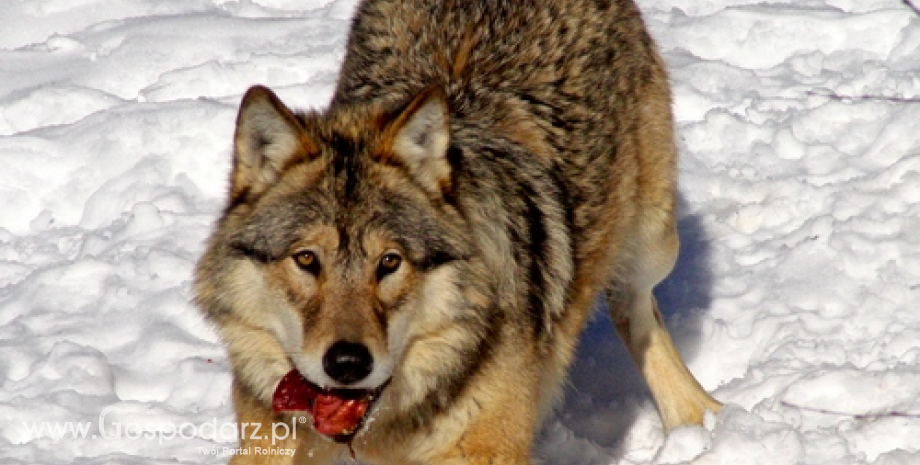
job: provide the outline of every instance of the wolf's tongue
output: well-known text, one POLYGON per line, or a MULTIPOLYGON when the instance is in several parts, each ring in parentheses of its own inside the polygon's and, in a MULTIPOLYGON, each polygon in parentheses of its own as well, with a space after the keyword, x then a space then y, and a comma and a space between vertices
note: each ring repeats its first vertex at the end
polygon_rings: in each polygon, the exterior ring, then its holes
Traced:
POLYGON ((333 437, 350 436, 357 429, 369 406, 369 401, 365 399, 344 398, 332 392, 328 392, 321 390, 301 376, 296 370, 292 370, 282 378, 274 393, 272 405, 274 412, 291 411, 309 411, 313 418, 314 429, 321 434, 333 437))

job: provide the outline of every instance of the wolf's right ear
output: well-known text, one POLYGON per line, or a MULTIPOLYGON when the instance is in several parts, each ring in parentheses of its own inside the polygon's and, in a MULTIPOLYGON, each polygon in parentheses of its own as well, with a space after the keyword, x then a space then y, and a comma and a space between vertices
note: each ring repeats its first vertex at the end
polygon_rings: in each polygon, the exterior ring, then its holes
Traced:
POLYGON ((232 204, 249 195, 261 193, 278 180, 280 174, 289 163, 310 157, 315 149, 305 135, 303 126, 291 110, 287 108, 271 90, 262 86, 254 86, 247 91, 242 100, 236 123, 234 147, 234 162, 230 193, 232 204))

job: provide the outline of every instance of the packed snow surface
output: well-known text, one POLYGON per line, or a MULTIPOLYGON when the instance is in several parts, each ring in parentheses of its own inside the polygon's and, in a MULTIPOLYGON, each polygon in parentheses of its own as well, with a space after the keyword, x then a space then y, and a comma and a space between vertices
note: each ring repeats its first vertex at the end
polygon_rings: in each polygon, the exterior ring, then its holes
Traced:
MULTIPOLYGON (((682 257, 673 275, 659 290, 659 298, 679 348, 701 383, 727 406, 703 426, 680 428, 665 438, 645 388, 605 318, 598 317, 587 330, 563 405, 547 422, 533 455, 545 464, 862 464, 895 465, 920 464, 920 16, 902 0, 643 0, 639 3, 671 69, 680 149, 682 257)), ((332 93, 355 0, 32 0, 0 2, 0 391, 0 455, 7 464, 99 464, 224 463, 234 441, 207 428, 233 421, 227 359, 214 333, 190 304, 190 272, 224 200, 236 106, 248 85, 271 85, 292 107, 321 108, 332 93), (184 426, 170 437, 163 425, 184 426)))

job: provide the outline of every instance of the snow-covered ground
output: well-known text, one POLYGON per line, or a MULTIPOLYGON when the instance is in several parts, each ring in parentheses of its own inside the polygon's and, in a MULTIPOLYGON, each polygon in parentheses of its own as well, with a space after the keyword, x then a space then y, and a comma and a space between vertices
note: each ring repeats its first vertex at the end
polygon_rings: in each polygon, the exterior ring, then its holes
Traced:
MULTIPOLYGON (((647 20, 671 67, 681 150, 682 257, 677 270, 658 292, 676 341, 695 374, 727 407, 703 427, 679 429, 666 439, 643 386, 605 319, 599 316, 586 333, 565 403, 544 429, 534 455, 546 464, 855 464, 904 465, 920 463, 920 16, 901 0, 641 0, 647 20)), ((330 96, 355 0, 33 0, 0 2, 0 360, 0 457, 7 464, 98 464, 222 463, 233 441, 218 428, 231 420, 228 363, 213 333, 190 305, 190 271, 224 197, 236 104, 248 85, 268 84, 294 107, 321 107, 330 96), (88 428, 57 436, 50 428, 88 428)))

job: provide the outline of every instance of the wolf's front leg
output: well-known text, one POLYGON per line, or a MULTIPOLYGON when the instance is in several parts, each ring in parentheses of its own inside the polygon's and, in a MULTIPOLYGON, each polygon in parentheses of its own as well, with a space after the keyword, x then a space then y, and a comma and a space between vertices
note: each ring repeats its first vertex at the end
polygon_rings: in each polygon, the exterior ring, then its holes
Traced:
POLYGON ((427 440, 451 444, 441 452, 424 462, 431 465, 530 465, 532 446, 540 413, 538 407, 540 377, 536 372, 537 363, 524 364, 519 361, 513 361, 502 367, 492 367, 491 371, 498 371, 501 375, 481 373, 478 380, 473 380, 466 396, 456 404, 449 416, 443 419, 444 429, 435 427, 435 433, 427 440), (465 424, 461 431, 451 431, 450 423, 465 424), (441 430, 452 438, 441 437, 441 430))
POLYGON ((479 424, 474 428, 467 431, 459 442, 447 452, 440 454, 425 462, 428 465, 531 465, 531 458, 532 438, 530 432, 534 425, 525 425, 512 421, 513 417, 490 419, 479 424), (511 428, 519 428, 518 431, 510 431, 511 428))

